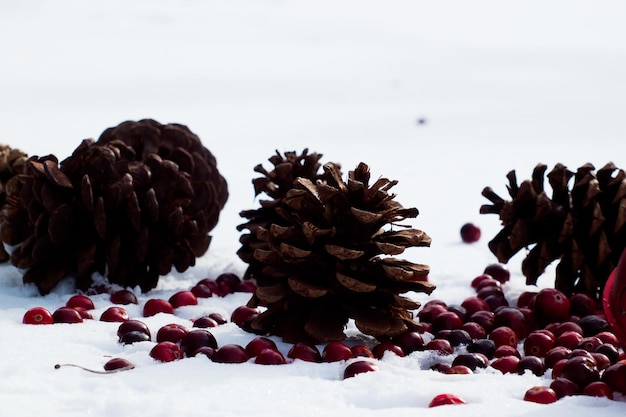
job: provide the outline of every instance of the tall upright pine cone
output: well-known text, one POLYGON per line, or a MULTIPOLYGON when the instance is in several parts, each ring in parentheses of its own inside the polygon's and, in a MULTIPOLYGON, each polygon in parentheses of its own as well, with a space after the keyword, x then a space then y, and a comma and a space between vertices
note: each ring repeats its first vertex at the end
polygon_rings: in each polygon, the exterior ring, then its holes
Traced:
MULTIPOLYGON (((8 145, 0 144, 0 208, 6 203, 6 191, 7 183, 14 177, 22 172, 24 164, 29 157, 21 150, 12 148, 8 145)), ((4 262, 8 261, 10 257, 3 245, 0 244, 0 262, 4 262)))
POLYGON ((4 242, 17 246, 11 256, 12 264, 25 269, 24 283, 35 283, 41 293, 47 293, 64 277, 75 276, 77 288, 86 289, 91 285, 93 272, 104 274, 111 283, 132 287, 139 285, 144 292, 156 287, 159 276, 169 273, 173 265, 180 273, 195 264, 195 258, 204 254, 210 243, 209 231, 214 227, 228 195, 226 182, 217 170, 215 159, 187 127, 175 124, 162 125, 152 120, 144 120, 137 122, 125 122, 114 128, 107 129, 97 141, 84 140, 70 157, 59 163, 55 156, 29 158, 22 175, 15 177, 7 195, 7 202, 0 215, 0 233, 4 242))
POLYGON ((432 293, 434 285, 420 279, 428 275, 429 267, 393 257, 402 253, 407 247, 430 246, 431 239, 422 231, 396 225, 402 220, 418 216, 417 208, 403 208, 387 191, 398 182, 382 178, 371 184, 369 167, 362 163, 350 173, 347 183, 342 180, 338 165, 328 162, 324 167, 324 175, 315 181, 304 177, 297 177, 291 187, 280 194, 279 201, 272 205, 273 214, 262 213, 258 223, 249 211, 242 214, 251 220, 242 227, 248 229, 255 238, 253 253, 254 262, 250 263, 257 281, 257 290, 248 303, 252 307, 263 306, 267 308, 250 324, 255 331, 277 335, 289 342, 304 341, 326 342, 345 339, 344 329, 351 317, 361 332, 379 338, 390 337, 421 326, 413 320, 411 310, 418 308, 420 304, 401 294, 411 291, 432 293))
POLYGON ((550 199, 544 189, 544 175, 548 166, 540 164, 535 167, 531 180, 524 181, 518 186, 515 171, 508 172, 510 201, 505 201, 487 186, 481 193, 494 204, 481 206, 480 213, 499 213, 503 228, 489 243, 489 248, 501 262, 506 262, 520 250, 534 245, 522 263, 522 270, 528 284, 536 284, 538 278, 552 261, 559 260, 556 272, 555 287, 567 294, 584 292, 599 300, 603 287, 626 245, 626 173, 610 162, 597 171, 591 163, 581 166, 576 173, 569 171, 563 164, 558 164, 546 175, 553 192, 550 199), (569 189, 569 182, 573 177, 573 187, 569 189))

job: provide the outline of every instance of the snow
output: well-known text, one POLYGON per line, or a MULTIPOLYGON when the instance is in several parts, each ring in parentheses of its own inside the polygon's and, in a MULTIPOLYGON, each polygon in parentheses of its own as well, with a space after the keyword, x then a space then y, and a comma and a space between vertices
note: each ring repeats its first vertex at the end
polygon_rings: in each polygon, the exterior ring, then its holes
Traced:
MULTIPOLYGON (((218 167, 229 183, 230 198, 214 231, 210 250, 191 271, 162 277, 158 289, 140 296, 140 305, 128 307, 130 316, 141 319, 141 304, 151 297, 167 298, 176 290, 190 288, 197 280, 227 271, 242 273, 246 266, 237 258, 239 211, 257 207, 252 188, 253 167, 275 153, 309 148, 349 170, 362 161, 369 164, 373 175, 397 179, 397 200, 407 207, 417 207, 421 213, 412 224, 432 236, 432 247, 411 249, 406 257, 431 266, 431 280, 438 287, 431 296, 415 295, 421 301, 437 298, 456 304, 473 293, 468 283, 495 259, 485 244, 500 229, 496 215, 478 215, 482 187, 491 186, 504 197, 507 171, 517 169, 519 179, 529 178, 536 163, 563 163, 573 169, 588 161, 599 167, 609 161, 625 167, 623 107, 626 94, 626 29, 622 21, 626 5, 617 1, 527 1, 523 4, 495 1, 285 1, 275 0, 224 2, 178 1, 4 1, 0 5, 0 99, 1 141, 35 155, 68 156, 83 138, 97 137, 105 128, 130 119, 153 118, 163 123, 176 122, 188 125, 217 157, 218 167), (482 227, 483 239, 474 245, 460 243, 459 228, 469 220, 482 227)), ((573 396, 547 406, 521 401, 530 386, 549 383, 549 377, 506 375, 486 370, 470 375, 443 375, 427 369, 437 359, 425 351, 402 358, 387 355, 379 363, 380 370, 342 381, 343 363, 314 364, 297 362, 282 366, 216 364, 199 357, 163 364, 148 357, 152 342, 123 346, 116 342, 117 325, 96 320, 74 325, 27 326, 20 323, 25 310, 36 305, 56 310, 73 294, 69 282, 43 298, 21 282, 21 272, 7 265, 0 267, 0 414, 4 416, 157 416, 174 415, 251 416, 426 416, 489 415, 510 416, 623 415, 626 402, 573 396), (137 366, 133 371, 98 376, 75 368, 53 369, 56 363, 75 363, 98 369, 112 355, 127 358, 137 366), (441 392, 452 392, 467 400, 467 405, 426 408, 431 398, 441 392)), ((246 293, 202 300, 199 305, 144 319, 153 331, 170 322, 184 323, 207 312, 227 314, 248 300, 246 293)), ((254 337, 230 323, 212 331, 220 344, 245 344, 254 337)), ((508 264, 513 276, 506 289, 511 300, 526 288, 517 257, 508 264)), ((96 319, 110 304, 106 295, 94 296, 96 319)), ((554 270, 549 269, 538 285, 550 286, 554 270)), ((275 339, 284 354, 290 346, 275 339)))

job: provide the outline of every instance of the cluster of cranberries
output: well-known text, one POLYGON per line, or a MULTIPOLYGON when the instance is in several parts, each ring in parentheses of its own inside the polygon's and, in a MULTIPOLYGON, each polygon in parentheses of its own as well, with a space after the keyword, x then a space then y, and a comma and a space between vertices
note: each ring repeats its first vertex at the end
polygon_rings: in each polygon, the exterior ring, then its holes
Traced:
POLYGON ((434 370, 446 373, 462 374, 473 373, 478 369, 490 367, 506 374, 531 372, 538 376, 551 375, 550 385, 532 387, 524 395, 524 400, 542 403, 552 403, 565 396, 574 395, 600 396, 612 399, 615 392, 626 395, 626 357, 616 336, 611 332, 603 313, 592 298, 585 294, 575 294, 569 297, 552 287, 520 294, 515 305, 509 305, 501 284, 509 280, 508 271, 501 265, 495 264, 487 267, 484 273, 475 278, 471 283, 477 294, 467 298, 459 305, 448 305, 440 300, 431 300, 423 306, 418 315, 431 339, 424 345, 425 349, 436 350, 442 355, 455 355, 452 361, 443 361, 432 366, 434 370))
MULTIPOLYGON (((117 335, 121 344, 156 341, 149 354, 158 361, 167 362, 202 355, 217 363, 236 363, 251 362, 264 365, 278 365, 300 360, 310 362, 330 362, 345 361, 344 379, 366 372, 378 370, 377 360, 389 353, 402 357, 418 351, 434 351, 441 360, 431 366, 431 370, 451 374, 470 374, 489 367, 503 373, 533 373, 539 376, 551 372, 552 382, 547 386, 532 387, 524 395, 525 400, 541 403, 553 402, 564 396, 580 394, 612 398, 615 391, 626 396, 626 355, 593 299, 583 294, 567 297, 556 289, 548 288, 521 294, 514 305, 510 305, 501 285, 509 280, 509 271, 501 264, 493 264, 470 282, 477 294, 466 298, 460 305, 449 305, 440 300, 430 300, 416 313, 423 326, 422 332, 408 332, 371 345, 330 342, 320 349, 315 344, 295 343, 285 356, 270 338, 258 335, 246 345, 226 344, 219 346, 216 339, 208 329, 229 322, 222 315, 214 313, 192 320, 190 327, 175 323, 168 324, 158 329, 154 338, 148 326, 140 320, 130 319, 123 305, 138 302, 133 292, 123 289, 111 293, 111 302, 116 305, 106 309, 100 317, 100 321, 119 322, 117 335)), ((159 313, 174 314, 177 307, 198 304, 198 299, 225 295, 235 292, 253 292, 255 285, 240 280, 235 274, 226 273, 214 279, 203 279, 189 290, 176 292, 168 300, 157 298, 148 299, 143 306, 143 316, 148 317, 159 313)), ((94 305, 88 295, 74 295, 61 307, 52 313, 41 307, 32 308, 24 314, 23 322, 29 324, 77 323, 90 318, 94 305)), ((232 311, 230 322, 251 333, 250 323, 261 311, 241 305, 232 311)), ((133 365, 123 358, 113 358, 103 366, 106 372, 132 369, 133 365)), ((452 394, 440 394, 428 406, 465 403, 462 399, 452 394)))

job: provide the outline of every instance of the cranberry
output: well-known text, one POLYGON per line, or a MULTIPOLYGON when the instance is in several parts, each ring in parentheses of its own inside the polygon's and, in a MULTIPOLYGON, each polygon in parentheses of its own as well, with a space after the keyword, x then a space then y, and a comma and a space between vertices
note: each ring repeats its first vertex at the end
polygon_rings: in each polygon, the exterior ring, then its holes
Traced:
POLYGON ((430 402, 428 406, 430 408, 445 405, 457 405, 467 403, 463 399, 453 394, 447 393, 442 393, 444 394, 439 394, 434 397, 430 402))
POLYGON ((591 337, 586 337, 581 340, 578 345, 577 348, 586 350, 590 352, 594 352, 596 348, 602 344, 602 341, 598 338, 593 336, 591 337))
POLYGON ((71 297, 66 303, 66 307, 74 308, 79 307, 83 308, 86 310, 93 310, 95 307, 93 302, 89 296, 78 294, 71 297))
POLYGON ((510 278, 510 273, 508 269, 505 265, 498 263, 488 265, 483 272, 485 274, 491 275, 493 278, 502 283, 508 282, 510 278))
POLYGON ((389 341, 383 341, 374 346, 372 350, 372 353, 376 359, 382 359, 384 355, 388 352, 392 353, 399 357, 404 357, 404 353, 400 347, 389 341))
POLYGON ((426 350, 435 351, 441 355, 446 355, 453 354, 454 350, 449 341, 445 339, 438 339, 434 338, 425 345, 426 350))
POLYGON ((467 366, 463 365, 453 365, 447 370, 443 373, 450 374, 473 374, 473 373, 472 369, 467 366))
POLYGON ((239 327, 247 331, 252 331, 251 323, 261 312, 257 309, 245 306, 239 306, 232 312, 231 317, 231 322, 235 323, 239 327))
POLYGON ((423 306, 421 310, 418 313, 419 322, 432 323, 436 317, 443 313, 448 311, 445 305, 438 304, 432 303, 434 304, 428 304, 423 306))
POLYGON ((139 304, 136 295, 130 290, 123 289, 114 292, 111 294, 110 299, 111 303, 116 304, 124 305, 135 304, 139 304))
POLYGON ((351 347, 351 352, 352 350, 353 357, 363 357, 374 358, 374 355, 372 351, 367 347, 361 344, 359 344, 351 347))
POLYGON ((465 299, 460 305, 465 308, 467 316, 468 318, 473 314, 478 311, 485 310, 490 310, 489 304, 483 299, 477 296, 470 296, 465 299))
POLYGON ((586 337, 594 336, 601 332, 610 331, 609 323, 602 317, 598 315, 589 315, 581 318, 578 322, 583 331, 583 335, 586 337))
POLYGON ((524 291, 519 295, 515 305, 519 308, 529 308, 529 307, 534 301, 534 297, 536 296, 537 292, 533 291, 524 291))
POLYGON ((253 363, 263 365, 280 365, 286 363, 285 357, 278 350, 270 348, 261 350, 256 356, 253 363))
POLYGON ((257 286, 253 283, 249 281, 245 281, 240 283, 235 287, 235 292, 248 293, 255 293, 257 289, 257 286))
POLYGON ((488 358, 493 358, 493 355, 497 347, 493 341, 489 339, 479 339, 474 341, 467 347, 467 351, 471 353, 480 353, 484 355, 488 358))
POLYGON ((486 280, 490 281, 499 282, 494 279, 491 275, 485 274, 481 274, 472 279, 471 284, 470 284, 473 289, 478 290, 480 287, 482 282, 486 280))
POLYGON ((603 331, 599 333, 594 336, 597 337, 604 343, 613 345, 615 348, 619 348, 620 344, 618 339, 616 335, 614 333, 607 331, 603 331))
POLYGON ((593 314, 596 310, 596 302, 592 297, 587 294, 583 293, 577 293, 569 296, 570 304, 570 314, 577 316, 582 317, 593 314))
POLYGON ((554 288, 544 288, 538 292, 535 298, 534 308, 537 321, 543 325, 554 322, 562 322, 568 320, 570 309, 570 303, 568 297, 560 291, 554 288))
POLYGON ((524 339, 530 332, 530 326, 526 317, 520 309, 513 307, 503 307, 496 311, 494 317, 494 327, 506 326, 511 328, 516 334, 519 340, 524 339))
POLYGON ((476 368, 486 368, 488 360, 482 355, 475 353, 461 353, 454 358, 452 362, 452 367, 459 366, 464 366, 468 368, 472 371, 476 370, 476 368))
POLYGON ((149 341, 151 340, 150 336, 143 332, 139 331, 128 331, 119 338, 119 342, 125 345, 141 342, 149 341))
POLYGON ((570 396, 578 394, 580 390, 579 386, 574 382, 566 378, 561 377, 557 377, 551 382, 550 386, 556 393, 559 399, 566 396, 570 396))
POLYGON ((481 230, 478 226, 473 223, 466 223, 462 225, 460 231, 460 235, 463 242, 468 243, 474 243, 480 240, 481 234, 481 230))
POLYGON ((531 388, 526 391, 524 397, 523 396, 524 401, 528 401, 543 404, 548 404, 556 402, 558 399, 556 392, 552 388, 543 386, 536 386, 531 388))
POLYGON ((227 320, 224 316, 219 313, 211 313, 207 316, 210 318, 214 320, 219 324, 217 325, 222 325, 227 323, 227 320))
POLYGON ((600 381, 596 381, 589 384, 583 389, 582 394, 584 395, 596 397, 602 397, 610 399, 613 399, 613 391, 611 387, 607 383, 600 381))
POLYGON ((126 359, 122 358, 113 358, 108 361, 103 366, 105 371, 118 371, 122 370, 133 369, 134 365, 126 359))
POLYGON ((168 301, 172 306, 174 308, 178 308, 184 306, 188 306, 197 305, 198 303, 197 299, 193 292, 189 291, 178 291, 171 296, 168 301))
POLYGON ((143 316, 148 317, 153 316, 160 313, 173 314, 173 307, 169 301, 163 299, 153 298, 146 301, 143 308, 143 316))
POLYGON ((578 333, 582 336, 583 335, 583 331, 579 324, 575 322, 569 321, 568 321, 561 323, 557 324, 553 331, 552 329, 553 334, 557 337, 564 333, 568 331, 573 331, 578 333))
POLYGON ((108 308, 104 311, 100 317, 100 321, 109 322, 123 322, 128 320, 129 318, 127 311, 123 307, 113 306, 108 308))
POLYGON ((213 293, 213 292, 209 286, 205 284, 199 283, 195 285, 189 290, 197 297, 195 298, 207 298, 212 297, 213 293))
POLYGON ((36 324, 34 325, 43 324, 53 324, 54 322, 53 315, 48 310, 43 307, 33 307, 26 311, 23 317, 22 322, 24 324, 36 324))
POLYGON ((179 343, 181 340, 189 331, 187 327, 183 325, 176 323, 172 323, 161 326, 158 331, 157 330, 156 339, 157 343, 165 341, 169 341, 175 343, 179 343))
POLYGON ((207 330, 203 329, 193 329, 184 335, 180 341, 180 347, 184 354, 188 356, 192 356, 193 352, 199 348, 203 346, 213 347, 211 348, 217 349, 217 343, 215 338, 212 333, 207 330))
POLYGON ((87 319, 93 319, 91 312, 81 307, 74 307, 75 310, 78 311, 81 316, 84 320, 87 319))
POLYGON ((321 362, 321 355, 318 349, 313 345, 308 344, 306 343, 300 342, 293 345, 288 352, 287 355, 290 359, 297 359, 308 362, 321 362))
POLYGON ((236 274, 232 273, 221 273, 215 280, 218 286, 226 286, 231 293, 236 291, 238 287, 242 282, 240 278, 236 274))
POLYGON ((619 349, 612 344, 608 343, 604 343, 596 347, 596 348, 594 352, 603 354, 604 355, 609 359, 610 363, 616 363, 619 357, 619 349))
POLYGON ((168 341, 164 341, 156 344, 150 351, 150 356, 153 358, 162 362, 169 362, 181 359, 183 358, 183 353, 177 344, 168 341))
POLYGON ((193 327, 200 328, 210 328, 219 326, 219 323, 212 318, 208 316, 204 316, 197 319, 193 320, 193 327))
POLYGON ((348 346, 341 342, 329 342, 325 347, 322 352, 322 361, 327 362, 333 362, 351 359, 354 357, 351 350, 348 346))
POLYGON ((463 321, 455 312, 447 311, 440 314, 434 319, 432 323, 432 327, 431 332, 435 333, 441 330, 445 330, 460 329, 463 325, 463 321))
POLYGON ((60 307, 53 312, 52 316, 54 323, 82 323, 83 319, 79 312, 72 308, 66 307, 60 307))
POLYGON ((595 352, 591 352, 591 356, 592 356, 598 370, 601 372, 612 364, 611 360, 605 355, 601 353, 595 352))
POLYGON ((526 371, 530 371, 537 376, 542 376, 545 372, 545 366, 543 362, 540 357, 529 355, 521 358, 518 364, 518 373, 523 375, 526 371))
POLYGON ((526 338, 523 343, 524 355, 531 355, 539 357, 544 357, 555 345, 555 339, 553 335, 547 331, 536 330, 538 331, 532 331, 526 338))
POLYGON ((555 345, 565 347, 571 349, 575 349, 583 339, 583 335, 577 332, 572 330, 573 331, 566 331, 556 338, 555 345))
POLYGON ((424 341, 422 336, 420 333, 412 331, 408 331, 392 338, 392 342, 400 347, 405 355, 407 355, 415 351, 420 351, 424 349, 424 341))
POLYGON ((511 373, 518 373, 518 365, 520 358, 513 355, 508 356, 503 356, 496 359, 492 362, 490 366, 498 370, 504 374, 511 373))
POLYGON ((609 385, 612 391, 617 392, 623 395, 626 395, 626 362, 617 362, 604 370, 601 377, 601 381, 609 385))
POLYGON ((447 339, 454 348, 461 345, 467 345, 471 343, 474 339, 469 333, 469 332, 463 329, 454 329, 449 332, 447 339))
POLYGON ((358 374, 377 371, 379 369, 377 365, 370 361, 364 360, 360 360, 351 363, 345 368, 344 372, 343 379, 351 378, 358 374))
POLYGON ((466 331, 472 339, 482 339, 486 337, 487 333, 483 327, 479 323, 470 321, 463 324, 462 330, 466 331))
POLYGON ((495 315, 493 312, 484 310, 485 311, 479 311, 471 315, 468 322, 474 322, 479 324, 486 332, 490 332, 494 327, 494 321, 495 315))
POLYGON ((565 363, 561 372, 561 376, 575 382, 581 390, 587 385, 592 382, 599 380, 600 378, 599 372, 595 362, 587 357, 583 356, 575 356, 577 357, 572 357, 565 363))
POLYGON ((498 347, 504 345, 508 345, 514 347, 516 347, 518 343, 518 339, 516 333, 510 328, 506 326, 501 326, 493 329, 489 335, 489 339, 493 340, 497 348, 498 347))
POLYGON ((521 357, 520 353, 517 349, 517 348, 512 346, 506 345, 500 345, 502 346, 498 346, 494 352, 493 356, 494 358, 498 358, 508 356, 515 356, 519 358, 521 357))
POLYGON ((544 363, 546 368, 553 368, 556 363, 561 360, 569 358, 571 353, 571 349, 563 346, 556 346, 549 350, 546 354, 544 359, 544 363))
POLYGON ((253 339, 246 345, 245 349, 248 356, 253 357, 257 356, 261 351, 266 349, 270 349, 274 350, 278 352, 277 346, 275 342, 269 338, 260 336, 253 339))
POLYGON ((226 344, 221 347, 217 349, 211 358, 212 361, 220 363, 242 363, 247 361, 250 359, 244 348, 239 345, 235 344, 226 344))
POLYGON ((150 337, 151 333, 149 328, 144 322, 137 320, 127 320, 121 323, 118 328, 117 332, 117 336, 121 339, 124 334, 134 331, 143 333, 150 337))

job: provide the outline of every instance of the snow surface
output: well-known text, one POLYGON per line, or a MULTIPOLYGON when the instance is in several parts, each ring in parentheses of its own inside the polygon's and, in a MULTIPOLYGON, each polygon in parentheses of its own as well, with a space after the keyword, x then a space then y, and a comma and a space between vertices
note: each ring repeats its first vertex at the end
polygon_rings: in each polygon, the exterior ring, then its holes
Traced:
MULTIPOLYGON (((418 207, 421 215, 411 224, 432 236, 432 247, 411 249, 406 258, 431 265, 431 281, 439 286, 432 296, 415 295, 421 301, 437 298, 454 304, 473 294, 468 282, 494 260, 485 243, 500 229, 496 215, 478 215, 484 185, 505 196, 506 172, 515 168, 520 179, 529 178, 536 163, 563 163, 573 169, 589 161, 600 167, 609 160, 626 167, 624 110, 626 57, 625 3, 581 1, 368 1, 163 1, 3 0, 0 4, 0 139, 31 154, 68 156, 83 138, 97 137, 105 128, 129 119, 151 118, 188 125, 218 158, 218 167, 229 183, 230 197, 213 235, 212 247, 191 271, 162 278, 156 291, 140 296, 140 305, 128 308, 131 317, 141 317, 141 304, 151 297, 168 297, 176 290, 190 288, 197 280, 227 271, 243 273, 245 265, 237 258, 239 211, 257 207, 252 188, 253 167, 275 153, 307 148, 324 154, 323 161, 339 161, 346 171, 362 160, 370 165, 373 175, 400 180, 394 189, 404 207, 418 207), (483 239, 474 245, 460 243, 459 227, 470 220, 482 227, 483 239)), ((0 277, 0 415, 5 416, 307 416, 539 416, 624 415, 626 402, 574 396, 547 406, 521 401, 524 391, 534 385, 550 383, 548 377, 504 375, 486 370, 473 375, 443 375, 427 369, 436 358, 425 352, 403 358, 384 356, 379 371, 342 381, 343 363, 317 364, 298 362, 282 366, 224 365, 196 357, 162 365, 147 356, 153 342, 123 346, 116 341, 117 324, 94 321, 76 325, 28 326, 20 324, 25 310, 36 305, 55 310, 71 296, 71 285, 63 285, 45 298, 21 284, 21 272, 3 265, 0 277), (99 369, 110 356, 126 357, 137 365, 134 371, 97 376, 74 368, 53 369, 54 364, 70 362, 99 369), (430 398, 441 392, 456 393, 469 404, 427 409, 430 398)), ((247 301, 246 293, 202 300, 200 305, 145 319, 153 332, 168 322, 189 323, 189 319, 211 311, 227 314, 247 301)), ((213 330, 219 344, 246 343, 254 337, 229 324, 213 330)), ((511 299, 525 289, 517 256, 509 264, 513 277, 506 290, 511 299)), ((95 318, 110 305, 106 296, 95 296, 95 318)), ((551 286, 553 269, 540 278, 540 285, 551 286)), ((290 345, 278 343, 285 354, 290 345)))

